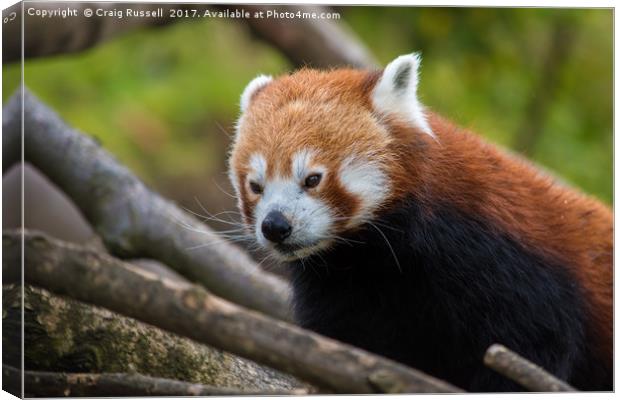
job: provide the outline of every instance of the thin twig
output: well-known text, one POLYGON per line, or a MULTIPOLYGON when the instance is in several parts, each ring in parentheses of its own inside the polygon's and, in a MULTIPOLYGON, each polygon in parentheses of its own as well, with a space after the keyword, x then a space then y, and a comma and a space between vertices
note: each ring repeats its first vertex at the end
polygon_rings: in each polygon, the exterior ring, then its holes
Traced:
POLYGON ((568 391, 576 391, 576 389, 551 374, 540 367, 522 357, 503 346, 498 344, 493 344, 487 351, 484 357, 484 362, 488 367, 518 383, 530 391, 543 392, 568 391))

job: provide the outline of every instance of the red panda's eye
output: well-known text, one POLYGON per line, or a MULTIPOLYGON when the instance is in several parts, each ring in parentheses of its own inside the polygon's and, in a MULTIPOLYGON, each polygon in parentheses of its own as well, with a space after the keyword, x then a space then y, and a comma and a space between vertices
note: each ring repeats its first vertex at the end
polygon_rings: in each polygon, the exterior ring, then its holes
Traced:
POLYGON ((318 173, 310 175, 305 179, 304 186, 306 188, 312 188, 316 187, 320 183, 322 176, 322 174, 318 173))
POLYGON ((259 184, 255 182, 251 181, 250 182, 249 184, 250 188, 254 194, 261 194, 263 191, 263 187, 259 184))

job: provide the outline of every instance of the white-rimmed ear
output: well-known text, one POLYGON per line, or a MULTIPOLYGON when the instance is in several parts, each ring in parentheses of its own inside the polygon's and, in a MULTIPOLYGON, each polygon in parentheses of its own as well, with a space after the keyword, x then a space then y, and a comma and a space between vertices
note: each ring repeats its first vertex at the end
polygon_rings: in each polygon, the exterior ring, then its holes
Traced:
POLYGON ((372 101, 376 110, 382 113, 388 114, 396 114, 428 134, 434 136, 426 117, 423 106, 419 101, 417 95, 419 68, 421 61, 421 56, 417 53, 407 55, 403 55, 397 58, 386 66, 381 77, 375 87, 372 94, 372 101))
POLYGON ((272 81, 272 77, 265 75, 259 75, 250 82, 246 87, 241 95, 240 106, 242 113, 246 111, 249 105, 253 95, 272 81))

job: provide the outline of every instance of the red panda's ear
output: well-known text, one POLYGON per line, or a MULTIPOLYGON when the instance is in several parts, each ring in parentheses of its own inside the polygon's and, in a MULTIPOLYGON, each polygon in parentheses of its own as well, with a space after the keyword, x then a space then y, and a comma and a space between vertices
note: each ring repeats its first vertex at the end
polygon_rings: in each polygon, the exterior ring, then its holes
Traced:
POLYGON ((405 55, 399 57, 386 66, 372 93, 372 103, 376 110, 387 115, 395 115, 409 122, 424 132, 434 137, 434 135, 429 125, 425 114, 423 105, 419 101, 417 95, 419 68, 421 61, 421 56, 417 53, 405 55))
POLYGON ((246 111, 248 107, 253 96, 257 93, 268 84, 272 81, 272 77, 265 75, 259 75, 250 82, 246 87, 241 95, 240 104, 241 111, 242 113, 246 111))

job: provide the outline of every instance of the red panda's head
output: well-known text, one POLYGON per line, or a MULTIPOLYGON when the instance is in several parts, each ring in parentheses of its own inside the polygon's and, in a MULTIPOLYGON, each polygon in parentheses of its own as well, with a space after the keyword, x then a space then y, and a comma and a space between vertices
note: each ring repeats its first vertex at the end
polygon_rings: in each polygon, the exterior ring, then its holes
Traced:
POLYGON ((416 54, 400 56, 379 73, 343 69, 324 72, 306 69, 275 79, 261 75, 248 84, 241 97, 241 114, 229 162, 229 175, 238 197, 239 206, 245 223, 260 245, 273 251, 280 259, 291 260, 305 257, 330 246, 343 234, 360 226, 371 219, 397 192, 395 176, 403 173, 388 122, 393 121, 410 126, 420 135, 433 135, 416 95, 420 59, 416 54))

